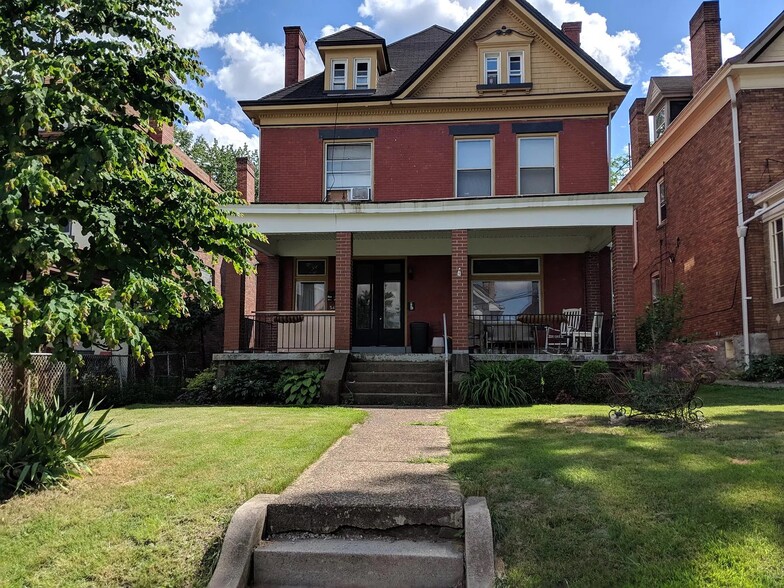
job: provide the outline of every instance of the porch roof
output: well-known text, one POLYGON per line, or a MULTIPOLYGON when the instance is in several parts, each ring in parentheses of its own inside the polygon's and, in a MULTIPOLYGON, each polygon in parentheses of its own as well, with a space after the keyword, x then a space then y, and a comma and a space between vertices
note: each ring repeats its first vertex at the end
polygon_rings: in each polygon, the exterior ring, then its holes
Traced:
POLYGON ((268 235, 304 234, 344 232, 361 233, 418 231, 425 232, 459 229, 508 229, 574 227, 599 227, 630 226, 633 221, 633 209, 644 202, 645 192, 615 192, 588 194, 561 194, 549 196, 526 196, 471 198, 456 198, 433 200, 413 200, 389 202, 285 204, 252 204, 231 206, 230 211, 241 214, 240 222, 256 224, 261 232, 268 235))

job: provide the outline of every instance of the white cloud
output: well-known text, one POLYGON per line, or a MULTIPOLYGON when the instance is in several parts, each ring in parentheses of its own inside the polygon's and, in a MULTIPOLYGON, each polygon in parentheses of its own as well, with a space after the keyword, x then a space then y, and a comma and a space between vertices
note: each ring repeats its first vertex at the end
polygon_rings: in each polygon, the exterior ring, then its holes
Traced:
MULTIPOLYGON (((691 65, 690 38, 685 36, 676 46, 674 50, 662 56, 659 64, 667 76, 684 75, 692 75, 692 70, 691 65)), ((740 53, 743 49, 735 43, 735 35, 730 32, 721 34, 722 60, 726 60, 740 53)))
MULTIPOLYGON (((284 84, 285 48, 280 44, 262 44, 252 35, 246 32, 228 34, 219 41, 224 52, 223 65, 215 75, 215 80, 219 88, 235 99, 256 99, 282 88, 284 84)), ((323 67, 320 57, 311 47, 306 47, 306 77, 318 73, 323 67)))
POLYGON ((180 0, 182 6, 178 7, 179 15, 172 19, 172 24, 174 28, 173 34, 175 39, 181 46, 195 49, 199 49, 215 45, 219 40, 219 36, 211 29, 216 19, 217 13, 221 6, 226 4, 226 0, 180 0))
POLYGON ((249 136, 231 124, 222 123, 212 119, 208 119, 204 121, 195 121, 188 124, 187 127, 189 131, 193 132, 196 137, 203 137, 210 143, 217 139, 218 144, 223 146, 230 145, 237 147, 245 145, 252 151, 258 150, 258 136, 249 136))
MULTIPOLYGON (((604 16, 595 12, 589 13, 580 3, 570 0, 531 0, 532 4, 557 26, 567 21, 581 21, 583 25, 581 38, 582 48, 619 79, 624 82, 634 77, 636 70, 633 58, 639 48, 640 40, 636 33, 626 30, 610 33, 604 16)), ((375 29, 392 40, 397 39, 417 31, 431 24, 438 24, 453 29, 458 28, 483 2, 476 0, 363 0, 358 10, 361 17, 373 19, 375 29)))
POLYGON ((650 81, 651 80, 643 80, 641 83, 641 87, 643 94, 647 95, 649 89, 650 81))
POLYGON ((352 27, 352 26, 360 28, 369 31, 373 31, 372 27, 362 22, 357 21, 354 25, 344 24, 337 27, 331 25, 327 25, 322 27, 320 37, 321 38, 328 36, 352 27))

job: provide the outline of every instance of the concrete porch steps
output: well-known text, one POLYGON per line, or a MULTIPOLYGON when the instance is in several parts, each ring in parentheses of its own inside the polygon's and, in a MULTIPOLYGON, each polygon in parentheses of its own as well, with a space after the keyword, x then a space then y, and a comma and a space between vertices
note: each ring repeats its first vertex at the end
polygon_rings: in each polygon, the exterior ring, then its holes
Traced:
POLYGON ((342 403, 366 406, 427 406, 431 407, 444 405, 444 363, 437 361, 413 361, 409 358, 398 360, 385 359, 376 361, 351 358, 341 398, 342 403))
POLYGON ((254 551, 254 586, 274 587, 295 586, 396 587, 405 586, 426 588, 460 586, 464 584, 464 569, 463 548, 460 542, 443 540, 420 540, 385 538, 354 539, 321 537, 263 541, 254 551))

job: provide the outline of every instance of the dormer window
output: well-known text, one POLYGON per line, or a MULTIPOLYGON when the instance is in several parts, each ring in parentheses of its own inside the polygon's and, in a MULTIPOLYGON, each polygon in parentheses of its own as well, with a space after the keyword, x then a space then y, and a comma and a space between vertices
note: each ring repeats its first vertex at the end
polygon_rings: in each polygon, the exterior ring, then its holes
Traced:
POLYGON ((485 53, 485 68, 484 83, 488 85, 495 85, 499 84, 499 76, 500 70, 499 66, 500 60, 500 53, 485 53))
POLYGON ((509 84, 519 84, 523 83, 523 52, 508 52, 508 68, 509 84))
POLYGON ((355 89, 359 90, 370 89, 370 67, 371 63, 369 59, 357 59, 355 62, 354 81, 355 89))
POLYGON ((331 90, 347 90, 347 65, 345 60, 332 60, 331 85, 331 90))
POLYGON ((666 109, 666 105, 654 116, 654 140, 658 140, 664 133, 666 129, 667 123, 666 109))

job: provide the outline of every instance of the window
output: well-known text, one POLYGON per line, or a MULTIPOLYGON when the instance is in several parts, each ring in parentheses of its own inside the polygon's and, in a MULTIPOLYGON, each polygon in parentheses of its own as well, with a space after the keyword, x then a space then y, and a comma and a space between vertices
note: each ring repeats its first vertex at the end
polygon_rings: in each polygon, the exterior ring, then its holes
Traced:
POLYGON ((348 200, 369 200, 371 195, 372 177, 372 143, 346 143, 344 144, 328 144, 326 150, 325 183, 327 195, 334 192, 342 192, 348 200))
POLYGON ((485 70, 484 83, 490 85, 497 85, 499 82, 499 71, 500 53, 485 53, 485 70))
POLYGON ((201 278, 203 282, 209 285, 214 285, 215 273, 214 269, 210 268, 201 268, 201 278))
POLYGON ((658 213, 658 225, 663 225, 667 218, 667 212, 666 191, 664 177, 657 182, 657 191, 658 213))
POLYGON ((780 218, 770 223, 771 251, 771 273, 773 296, 774 303, 779 303, 784 302, 784 219, 780 218))
POLYGON ((472 259, 472 271, 473 275, 490 274, 500 275, 521 274, 539 274, 539 258, 517 258, 483 259, 472 259))
POLYGON ((524 82, 523 67, 523 56, 522 52, 508 52, 508 84, 520 84, 524 82))
POLYGON ((354 85, 355 89, 370 89, 370 61, 365 59, 361 60, 355 60, 354 85))
POLYGON ((492 196, 492 139, 467 139, 456 141, 456 193, 457 197, 492 196))
POLYGON ((336 60, 332 62, 331 87, 332 90, 347 90, 346 69, 346 61, 338 61, 336 60))
POLYGON ((666 105, 654 116, 654 141, 659 139, 665 131, 667 123, 666 116, 666 105))
POLYGON ((661 295, 661 278, 659 272, 652 274, 651 279, 651 296, 652 302, 656 302, 660 299, 661 295))
POLYGON ((326 309, 326 284, 327 264, 325 259, 305 259, 296 261, 296 273, 295 310, 304 311, 318 311, 326 309))
POLYGON ((491 316, 515 316, 522 313, 537 314, 541 312, 540 298, 541 282, 539 278, 541 267, 539 258, 509 258, 487 259, 480 258, 471 260, 472 268, 472 317, 491 316))
POLYGON ((542 194, 556 194, 556 137, 528 137, 519 139, 519 193, 523 195, 542 194))

